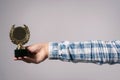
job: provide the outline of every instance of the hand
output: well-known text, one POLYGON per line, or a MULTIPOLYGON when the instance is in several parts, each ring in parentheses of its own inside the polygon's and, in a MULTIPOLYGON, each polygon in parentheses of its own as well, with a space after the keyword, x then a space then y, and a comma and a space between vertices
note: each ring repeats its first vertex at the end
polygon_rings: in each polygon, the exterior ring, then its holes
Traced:
POLYGON ((47 58, 48 58, 48 43, 37 43, 39 44, 34 44, 27 47, 27 50, 30 52, 31 56, 27 56, 15 58, 14 60, 20 60, 24 61, 28 63, 36 63, 37 64, 43 61, 47 58))

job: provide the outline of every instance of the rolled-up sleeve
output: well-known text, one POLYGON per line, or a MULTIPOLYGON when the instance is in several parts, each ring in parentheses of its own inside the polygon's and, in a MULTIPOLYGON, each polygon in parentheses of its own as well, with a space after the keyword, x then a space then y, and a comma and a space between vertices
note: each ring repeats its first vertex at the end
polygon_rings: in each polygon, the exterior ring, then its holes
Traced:
POLYGON ((102 64, 106 63, 113 64, 120 63, 120 42, 119 40, 109 41, 95 40, 91 40, 89 41, 73 42, 66 41, 60 42, 50 42, 49 45, 49 59, 58 59, 64 61, 79 62, 86 62, 93 63, 102 64))

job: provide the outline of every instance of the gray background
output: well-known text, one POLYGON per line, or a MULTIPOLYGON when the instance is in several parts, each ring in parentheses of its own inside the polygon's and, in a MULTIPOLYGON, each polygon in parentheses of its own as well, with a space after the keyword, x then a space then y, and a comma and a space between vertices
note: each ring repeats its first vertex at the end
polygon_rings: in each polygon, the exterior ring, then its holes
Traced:
POLYGON ((13 24, 16 24, 16 26, 21 26, 24 24, 28 25, 30 29, 31 33, 30 41, 25 45, 28 45, 40 42, 59 41, 66 41, 64 40, 73 41, 98 40, 113 40, 120 39, 120 0, 0 0, 0 80, 66 80, 116 80, 120 80, 120 66, 119 64, 113 65, 104 64, 102 66, 90 63, 74 63, 64 62, 57 60, 48 60, 48 59, 44 62, 40 64, 28 64, 21 61, 14 61, 13 58, 14 55, 13 52, 16 47, 16 45, 12 44, 9 38, 9 32, 13 24))

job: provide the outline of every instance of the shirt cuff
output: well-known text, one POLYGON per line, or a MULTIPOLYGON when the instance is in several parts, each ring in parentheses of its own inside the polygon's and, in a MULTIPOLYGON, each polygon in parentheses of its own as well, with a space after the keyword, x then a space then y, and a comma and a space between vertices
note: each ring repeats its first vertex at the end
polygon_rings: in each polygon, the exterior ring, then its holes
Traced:
POLYGON ((59 59, 59 44, 56 42, 49 42, 49 54, 48 58, 51 59, 59 59))

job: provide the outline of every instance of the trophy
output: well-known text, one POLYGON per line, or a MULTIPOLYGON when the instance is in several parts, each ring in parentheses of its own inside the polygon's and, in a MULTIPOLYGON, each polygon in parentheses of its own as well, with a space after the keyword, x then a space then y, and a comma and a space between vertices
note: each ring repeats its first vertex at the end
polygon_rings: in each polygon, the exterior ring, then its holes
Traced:
POLYGON ((23 26, 19 26, 15 27, 15 25, 13 25, 10 31, 10 38, 12 42, 13 43, 17 45, 17 47, 14 51, 15 56, 16 58, 20 57, 29 56, 29 52, 23 45, 29 41, 30 36, 30 32, 28 28, 29 27, 25 25, 22 27, 23 26))

